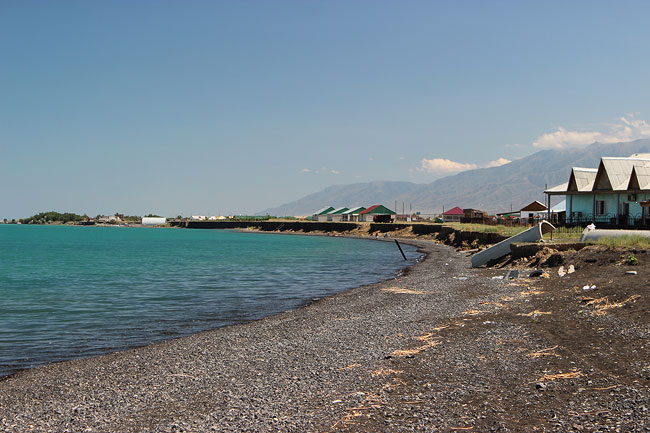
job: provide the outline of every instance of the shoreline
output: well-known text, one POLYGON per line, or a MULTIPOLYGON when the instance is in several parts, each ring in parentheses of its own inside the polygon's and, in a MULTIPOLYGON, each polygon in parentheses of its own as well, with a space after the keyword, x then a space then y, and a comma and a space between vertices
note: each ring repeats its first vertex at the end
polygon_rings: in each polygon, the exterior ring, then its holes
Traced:
POLYGON ((650 426, 650 363, 644 347, 650 343, 649 301, 642 292, 650 280, 650 253, 638 253, 638 275, 614 278, 627 270, 614 262, 621 252, 590 247, 563 256, 566 263, 576 264, 576 272, 561 278, 549 267, 550 278, 510 280, 492 279, 503 272, 495 269, 471 269, 466 254, 432 242, 416 241, 428 255, 400 277, 331 295, 297 309, 244 324, 226 327, 123 352, 54 364, 26 371, 0 381, 0 431, 188 432, 193 431, 371 432, 434 431, 589 431, 598 430, 641 431, 650 426), (593 298, 611 299, 609 304, 586 303, 580 284, 587 280, 598 287, 593 298))
MULTIPOLYGON (((23 373, 38 368, 46 367, 49 365, 98 357, 113 353, 118 353, 180 339, 230 326, 238 326, 303 308, 321 299, 355 289, 359 286, 341 288, 332 293, 313 297, 306 294, 301 297, 295 305, 289 305, 282 309, 273 309, 265 311, 263 315, 253 318, 233 320, 226 324, 214 324, 206 328, 189 333, 167 333, 167 338, 156 338, 145 344, 131 345, 119 345, 92 355, 68 356, 52 360, 46 363, 24 368, 13 369, 8 373, 0 374, 0 382, 15 375, 23 373)), ((384 275, 376 278, 384 278, 369 284, 375 284, 390 280, 405 274, 409 268, 416 265, 426 257, 416 246, 418 257, 403 262, 395 260, 396 268, 391 275, 384 275)), ((308 235, 307 233, 284 233, 243 230, 236 230, 225 229, 231 231, 241 233, 299 235, 308 235)), ((348 236, 349 239, 376 240, 373 238, 348 236)), ((313 233, 309 235, 332 237, 325 234, 313 233)), ((61 226, 53 223, 48 226, 61 226)), ((400 255, 395 248, 396 254, 400 255)), ((361 284, 356 282, 352 284, 361 284)))
MULTIPOLYGON (((368 285, 352 288, 314 300, 306 300, 304 304, 295 309, 282 312, 243 323, 224 326, 185 336, 137 347, 85 358, 80 358, 50 363, 45 365, 18 371, 6 376, 0 377, 0 414, 8 409, 6 396, 17 390, 13 387, 17 384, 21 390, 25 385, 37 388, 40 393, 50 394, 44 384, 49 382, 51 386, 68 377, 70 373, 77 375, 85 371, 94 371, 98 368, 103 370, 103 366, 110 365, 114 362, 132 362, 133 358, 138 359, 141 352, 149 353, 167 351, 170 346, 183 346, 197 340, 219 337, 219 334, 228 334, 234 331, 250 327, 254 328, 260 326, 266 327, 268 322, 283 322, 288 317, 296 315, 303 315, 305 311, 316 308, 321 309, 323 305, 332 302, 339 303, 341 299, 353 296, 358 291, 365 291, 377 286, 384 286, 398 279, 406 277, 412 270, 427 261, 430 251, 423 242, 413 239, 400 239, 400 242, 415 246, 421 255, 416 262, 397 271, 396 276, 368 285)), ((7 425, 7 419, 0 415, 0 431, 7 425)), ((369 240, 377 240, 373 238, 359 236, 354 238, 369 240)), ((41 399, 29 401, 38 404, 45 402, 41 399)), ((300 233, 274 233, 278 234, 305 235, 300 233)), ((126 430, 116 427, 117 431, 137 431, 128 429, 126 430)), ((112 426, 109 430, 98 429, 98 431, 114 431, 112 426)), ((326 234, 318 234, 314 233, 309 235, 329 236, 326 234)), ((66 394, 73 390, 68 388, 66 394)), ((379 241, 387 241, 380 237, 379 241)))

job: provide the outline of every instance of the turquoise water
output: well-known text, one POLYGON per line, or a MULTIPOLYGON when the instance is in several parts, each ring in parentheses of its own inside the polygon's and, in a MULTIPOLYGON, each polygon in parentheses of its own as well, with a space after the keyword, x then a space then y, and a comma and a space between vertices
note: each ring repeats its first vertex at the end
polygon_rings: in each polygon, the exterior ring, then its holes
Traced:
POLYGON ((392 277, 407 264, 412 264, 419 256, 414 247, 402 245, 410 261, 404 262, 394 243, 342 238, 244 233, 216 230, 51 226, 0 225, 0 376, 22 369, 57 361, 94 355, 141 345, 262 317, 297 307, 315 298, 392 277))

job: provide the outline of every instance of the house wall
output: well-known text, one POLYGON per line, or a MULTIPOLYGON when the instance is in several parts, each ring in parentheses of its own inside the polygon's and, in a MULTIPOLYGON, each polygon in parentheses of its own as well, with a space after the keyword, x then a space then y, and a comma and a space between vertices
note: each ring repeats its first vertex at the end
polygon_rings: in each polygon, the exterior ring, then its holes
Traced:
POLYGON ((359 215, 359 221, 366 222, 374 222, 374 217, 377 216, 383 216, 381 217, 389 216, 391 219, 395 217, 393 215, 385 214, 361 214, 363 215, 359 215))
MULTIPOLYGON (((566 196, 567 204, 567 213, 570 209, 574 217, 578 217, 577 213, 580 212, 582 219, 591 218, 593 213, 593 206, 594 194, 583 194, 581 195, 572 195, 572 204, 569 204, 571 199, 568 195, 566 196)), ((598 201, 605 201, 605 215, 611 218, 615 218, 619 213, 618 204, 619 206, 619 193, 610 194, 596 193, 594 198, 598 201)), ((642 208, 639 203, 648 196, 644 193, 636 193, 636 201, 627 200, 630 193, 624 191, 620 193, 620 204, 629 203, 629 216, 637 219, 642 217, 642 208)), ((596 218, 603 218, 603 216, 597 215, 596 218)))
POLYGON ((578 195, 566 196, 567 212, 571 211, 575 218, 587 218, 588 215, 592 215, 593 211, 593 198, 591 194, 587 195, 578 195), (571 209, 568 207, 571 206, 571 209))

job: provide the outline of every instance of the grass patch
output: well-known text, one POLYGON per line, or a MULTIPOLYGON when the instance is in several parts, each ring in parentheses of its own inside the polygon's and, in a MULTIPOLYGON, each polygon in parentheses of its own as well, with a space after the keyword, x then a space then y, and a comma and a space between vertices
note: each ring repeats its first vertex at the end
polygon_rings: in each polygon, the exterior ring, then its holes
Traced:
POLYGON ((507 236, 512 236, 517 234, 529 228, 528 227, 522 226, 489 225, 483 224, 457 223, 446 223, 445 225, 453 228, 458 230, 470 232, 491 233, 496 233, 507 236))
POLYGON ((624 236, 612 237, 603 237, 597 240, 596 239, 596 244, 603 245, 610 247, 629 247, 650 248, 650 238, 648 237, 637 235, 622 235, 624 236))
POLYGON ((584 230, 581 226, 566 228, 568 227, 557 227, 552 233, 548 233, 544 235, 544 240, 550 240, 552 236, 553 241, 558 240, 579 240, 580 237, 584 230))
MULTIPOLYGON (((479 224, 459 223, 446 223, 446 225, 458 230, 483 233, 495 233, 506 236, 513 236, 522 232, 530 228, 529 226, 516 226, 494 225, 479 224)), ((569 228, 565 227, 559 227, 551 233, 545 234, 543 238, 546 240, 560 241, 577 240, 579 239, 584 229, 578 226, 569 228)))

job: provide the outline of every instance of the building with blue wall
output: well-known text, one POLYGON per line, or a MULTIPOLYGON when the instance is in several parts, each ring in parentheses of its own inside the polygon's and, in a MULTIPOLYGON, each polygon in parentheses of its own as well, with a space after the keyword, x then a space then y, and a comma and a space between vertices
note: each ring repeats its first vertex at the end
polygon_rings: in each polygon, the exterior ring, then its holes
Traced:
POLYGON ((650 191, 650 154, 636 154, 629 157, 602 157, 598 168, 585 168, 573 167, 568 182, 549 189, 544 192, 549 196, 556 195, 566 195, 566 225, 579 225, 593 222, 603 226, 644 226, 650 222, 650 214, 648 210, 650 191))

